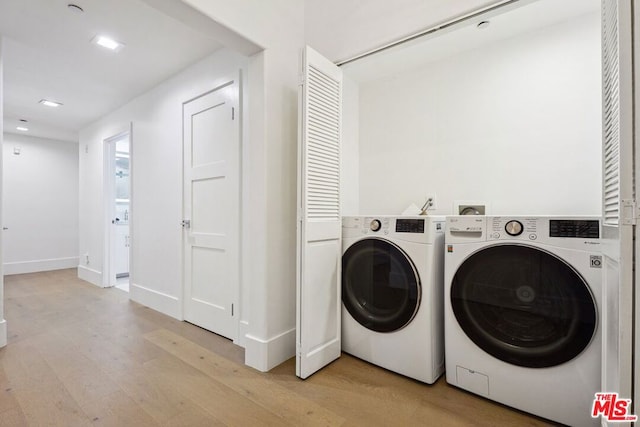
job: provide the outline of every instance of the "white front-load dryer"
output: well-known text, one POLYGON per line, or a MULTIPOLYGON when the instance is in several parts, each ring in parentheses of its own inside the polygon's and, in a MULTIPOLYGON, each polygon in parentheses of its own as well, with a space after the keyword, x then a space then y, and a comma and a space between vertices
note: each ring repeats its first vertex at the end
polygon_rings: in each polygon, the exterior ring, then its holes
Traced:
POLYGON ((598 420, 591 417, 591 410, 596 391, 600 393, 601 363, 601 328, 599 324, 602 295, 602 259, 600 253, 600 222, 598 218, 562 217, 510 217, 455 216, 447 217, 445 263, 445 332, 446 378, 448 383, 493 400, 548 419, 572 426, 599 425, 598 420))
POLYGON ((343 254, 342 263, 342 351, 384 368, 426 383, 433 383, 442 374, 444 366, 443 293, 443 277, 444 217, 424 216, 406 217, 369 216, 365 217, 344 217, 342 225, 343 254))

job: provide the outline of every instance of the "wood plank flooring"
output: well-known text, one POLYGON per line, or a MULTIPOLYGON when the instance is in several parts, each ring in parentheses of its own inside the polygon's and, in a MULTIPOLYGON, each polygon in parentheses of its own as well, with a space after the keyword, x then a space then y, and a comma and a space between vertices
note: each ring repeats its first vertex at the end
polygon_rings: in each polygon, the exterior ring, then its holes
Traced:
POLYGON ((546 426, 548 422, 508 408, 449 386, 442 378, 432 387, 376 367, 346 354, 328 367, 303 382, 295 376, 295 360, 291 359, 265 374, 244 366, 244 351, 227 340, 185 322, 180 322, 130 301, 127 293, 117 289, 101 289, 77 279, 75 269, 5 277, 5 311, 9 332, 9 345, 0 350, 0 426, 389 426, 546 426))

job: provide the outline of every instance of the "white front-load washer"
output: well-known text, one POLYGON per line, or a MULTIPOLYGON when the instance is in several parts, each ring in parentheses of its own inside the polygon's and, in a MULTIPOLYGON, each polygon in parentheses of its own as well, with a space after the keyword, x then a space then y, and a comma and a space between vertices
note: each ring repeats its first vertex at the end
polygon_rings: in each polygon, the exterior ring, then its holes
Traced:
POLYGON ((445 263, 445 332, 446 378, 448 383, 493 400, 554 421, 573 426, 599 425, 598 420, 591 417, 591 410, 596 391, 600 393, 601 359, 601 327, 599 323, 602 295, 602 258, 600 252, 600 222, 598 218, 564 217, 516 217, 455 216, 447 217, 445 263))
POLYGON ((433 383, 442 374, 444 366, 443 283, 444 217, 424 216, 402 217, 380 216, 344 217, 342 224, 343 251, 342 264, 342 350, 361 359, 392 371, 426 383, 433 383))

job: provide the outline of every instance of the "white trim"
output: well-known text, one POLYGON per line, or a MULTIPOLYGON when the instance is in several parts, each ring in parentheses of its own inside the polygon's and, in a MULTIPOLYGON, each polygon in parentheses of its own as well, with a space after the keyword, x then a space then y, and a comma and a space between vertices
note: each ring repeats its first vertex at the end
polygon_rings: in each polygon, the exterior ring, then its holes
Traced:
POLYGON ((183 320, 182 316, 181 303, 180 298, 151 289, 145 287, 131 282, 129 295, 131 300, 174 318, 179 320, 183 320))
POLYGON ((95 270, 89 268, 78 264, 77 268, 78 274, 78 278, 79 278, 92 284, 99 287, 103 287, 102 280, 102 272, 95 270))
POLYGON ((74 257, 51 259, 36 260, 13 262, 8 262, 3 264, 4 275, 9 275, 29 273, 74 268, 78 266, 79 261, 79 257, 74 257))
POLYGON ((7 323, 4 319, 0 321, 0 348, 1 348, 7 345, 7 323))
POLYGON ((260 339, 249 334, 245 335, 246 342, 245 351, 245 364, 258 370, 263 372, 267 372, 290 358, 295 354, 296 338, 296 329, 293 328, 267 340, 260 339))
POLYGON ((243 348, 246 348, 247 342, 247 335, 249 335, 249 322, 245 320, 240 320, 239 325, 238 337, 237 338, 234 342, 234 344, 239 346, 243 348))

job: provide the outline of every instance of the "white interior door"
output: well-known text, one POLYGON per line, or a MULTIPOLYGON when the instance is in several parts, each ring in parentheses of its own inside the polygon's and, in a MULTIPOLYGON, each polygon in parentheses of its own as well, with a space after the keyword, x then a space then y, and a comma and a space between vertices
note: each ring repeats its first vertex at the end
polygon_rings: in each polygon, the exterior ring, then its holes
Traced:
POLYGON ((239 130, 238 105, 239 82, 237 74, 215 89, 185 104, 183 109, 184 149, 184 312, 185 320, 233 340, 237 339, 236 302, 239 286, 240 157, 241 147, 239 130))
MULTIPOLYGON (((633 113, 632 15, 631 0, 602 0, 603 119, 603 243, 604 265, 603 306, 601 310, 600 326, 603 332, 602 347, 603 364, 601 391, 606 392, 618 392, 621 398, 632 398, 633 289, 634 285, 633 266, 633 239, 636 217, 634 186, 633 113)), ((602 417, 603 426, 610 423, 602 417)))
POLYGON ((303 82, 301 92, 298 176, 298 207, 297 298, 297 331, 296 374, 302 378, 306 378, 340 356, 341 346, 341 299, 340 294, 341 264, 340 168, 341 134, 342 70, 307 46, 303 54, 303 82))

